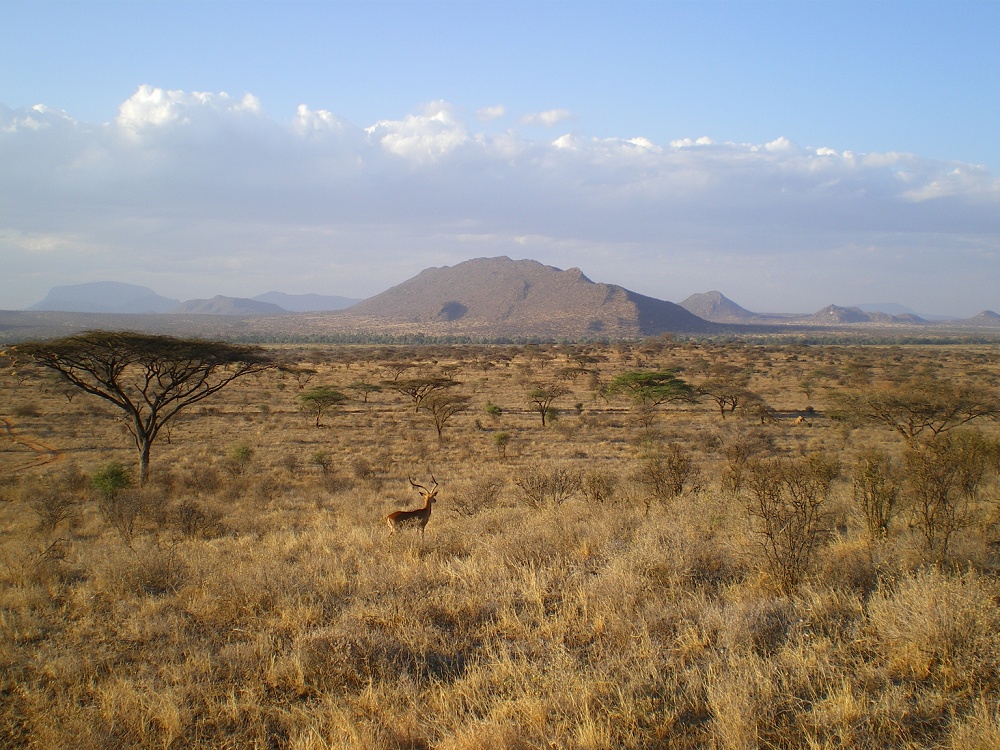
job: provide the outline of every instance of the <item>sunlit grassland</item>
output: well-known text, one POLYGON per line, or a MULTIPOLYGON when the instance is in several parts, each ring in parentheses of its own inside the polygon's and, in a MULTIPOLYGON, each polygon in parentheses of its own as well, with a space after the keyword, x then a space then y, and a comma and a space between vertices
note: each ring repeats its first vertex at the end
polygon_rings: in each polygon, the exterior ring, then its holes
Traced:
MULTIPOLYGON (((1000 747, 1000 603, 996 457, 943 558, 928 553, 912 508, 900 506, 885 539, 872 539, 856 498, 851 469, 870 448, 900 457, 904 441, 889 428, 833 419, 836 393, 866 388, 899 370, 998 387, 1000 351, 993 347, 763 347, 655 341, 612 346, 287 348, 280 354, 315 372, 298 378, 278 372, 238 383, 185 413, 153 447, 151 482, 123 493, 135 510, 135 527, 126 535, 103 512, 89 477, 111 462, 136 463, 128 432, 102 403, 47 380, 2 380, 0 477, 0 746, 35 748, 786 748, 1000 747), (822 535, 793 585, 769 559, 744 485, 733 485, 740 445, 756 457, 802 468, 819 456, 839 466, 822 506, 822 535), (624 371, 673 367, 694 384, 721 363, 753 371, 749 387, 771 410, 721 414, 713 401, 661 405, 651 420, 625 400, 601 398, 599 388, 624 371), (441 441, 428 417, 388 384, 399 361, 414 365, 402 376, 450 374, 472 401, 445 426, 441 441), (427 484, 433 475, 441 489, 425 536, 402 532, 389 544, 383 516, 420 501, 407 479, 427 484), (344 389, 356 382, 382 383, 382 391, 323 416, 323 428, 299 408, 299 394, 321 383, 344 389), (566 385, 555 422, 544 428, 525 395, 538 383, 566 385), (691 462, 677 493, 657 482, 676 477, 670 445, 691 462)), ((995 442, 998 425, 985 418, 966 427, 995 442)))

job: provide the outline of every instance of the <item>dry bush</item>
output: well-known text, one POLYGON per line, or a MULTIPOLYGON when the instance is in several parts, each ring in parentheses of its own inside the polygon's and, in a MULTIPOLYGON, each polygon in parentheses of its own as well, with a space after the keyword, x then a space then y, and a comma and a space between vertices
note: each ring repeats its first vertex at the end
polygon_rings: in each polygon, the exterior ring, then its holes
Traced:
POLYGON ((47 534, 52 534, 61 523, 70 522, 78 515, 80 503, 85 496, 78 480, 77 471, 72 470, 59 477, 38 477, 21 482, 18 488, 18 495, 30 508, 37 518, 37 531, 47 534))
POLYGON ((580 490, 582 483, 582 474, 578 471, 559 464, 542 465, 534 464, 523 468, 517 471, 512 480, 519 499, 524 503, 535 508, 540 508, 553 505, 560 505, 580 490))
POLYGON ((723 455, 727 463, 721 474, 720 481, 721 488, 735 498, 742 491, 748 465, 752 459, 773 454, 774 444, 773 437, 761 430, 736 429, 734 428, 720 436, 723 455))
POLYGON ((584 473, 582 477, 581 488, 584 495, 588 502, 599 504, 607 503, 614 498, 620 482, 618 474, 610 470, 600 469, 592 469, 584 473))
POLYGON ((905 490, 907 503, 925 543, 927 554, 938 563, 947 559, 950 544, 955 534, 973 525, 978 519, 980 494, 987 475, 996 473, 997 443, 975 431, 959 431, 939 436, 933 440, 909 445, 903 456, 903 463, 906 474, 905 490))
MULTIPOLYGON (((699 477, 700 471, 690 453, 677 443, 668 443, 646 453, 639 461, 639 465, 632 475, 633 481, 644 488, 652 500, 669 501, 681 495, 687 486, 699 477)), ((647 501, 647 512, 650 505, 647 501)))
POLYGON ((827 504, 831 484, 839 469, 837 462, 820 454, 797 460, 755 460, 748 465, 744 488, 745 507, 764 557, 768 571, 783 590, 790 591, 796 587, 808 570, 819 547, 829 537, 831 526, 827 504))
POLYGON ((484 511, 497 507, 508 480, 506 475, 494 474, 488 474, 471 479, 464 487, 460 486, 450 493, 449 502, 449 508, 452 512, 462 516, 472 516, 484 511))
POLYGON ((897 466, 884 452, 877 450, 870 450, 863 453, 856 461, 852 475, 854 501, 861 509, 865 519, 869 536, 874 541, 883 541, 888 538, 890 524, 899 511, 901 475, 897 466))

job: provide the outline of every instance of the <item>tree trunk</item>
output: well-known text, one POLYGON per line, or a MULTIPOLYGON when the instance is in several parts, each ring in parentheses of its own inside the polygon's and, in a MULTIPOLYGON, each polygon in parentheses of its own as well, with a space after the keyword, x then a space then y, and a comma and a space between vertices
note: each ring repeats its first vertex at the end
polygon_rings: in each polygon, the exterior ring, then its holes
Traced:
POLYGON ((140 484, 145 486, 149 477, 149 469, 150 455, 152 443, 151 439, 145 438, 140 441, 139 449, 140 457, 140 484))

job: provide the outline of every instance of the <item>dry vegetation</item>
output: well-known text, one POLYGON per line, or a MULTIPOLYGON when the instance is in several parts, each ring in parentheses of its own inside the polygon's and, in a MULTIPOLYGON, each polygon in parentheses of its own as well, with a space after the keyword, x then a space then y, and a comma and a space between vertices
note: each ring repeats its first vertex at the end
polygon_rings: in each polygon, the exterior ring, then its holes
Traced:
POLYGON ((947 389, 970 384, 998 394, 1000 352, 994 347, 769 347, 660 341, 608 346, 442 347, 303 347, 279 352, 301 369, 241 381, 184 413, 154 445, 149 484, 124 486, 136 459, 128 433, 108 406, 41 376, 6 376, 0 388, 0 746, 32 748, 733 748, 994 748, 1000 746, 1000 615, 997 424, 988 414, 929 438, 847 418, 859 397, 913 376, 947 389), (713 392, 696 402, 643 406, 600 394, 622 372, 669 369, 713 392), (441 485, 426 535, 403 531, 389 545, 385 514, 421 504, 408 479, 428 483, 432 474, 441 485), (440 391, 469 399, 443 423, 389 383, 423 378, 458 381, 440 391), (321 417, 300 408, 302 393, 326 385, 352 397, 321 417), (528 394, 547 387, 564 391, 541 413, 528 394), (743 379, 733 403, 717 398, 729 376, 743 379))

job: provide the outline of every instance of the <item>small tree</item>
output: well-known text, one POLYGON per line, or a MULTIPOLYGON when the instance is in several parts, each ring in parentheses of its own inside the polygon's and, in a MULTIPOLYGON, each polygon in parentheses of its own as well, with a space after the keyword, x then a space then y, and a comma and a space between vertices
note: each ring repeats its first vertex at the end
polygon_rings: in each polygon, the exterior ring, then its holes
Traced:
POLYGON ((541 417, 542 426, 545 427, 552 417, 555 410, 552 403, 557 399, 569 393, 569 389, 565 386, 557 384, 535 386, 528 394, 528 401, 532 404, 533 408, 541 417))
POLYGON ((880 450, 870 450, 860 455, 853 469, 853 495, 855 503, 860 506, 866 521, 869 535, 872 540, 879 541, 887 539, 891 521, 898 511, 900 493, 898 469, 890 458, 880 450))
POLYGON ((547 505, 560 505, 582 488, 582 475, 579 471, 552 464, 548 468, 541 466, 530 466, 525 468, 513 481, 521 500, 535 508, 541 508, 547 505))
POLYGON ((456 414, 466 410, 470 401, 470 397, 462 394, 443 392, 436 392, 428 395, 421 400, 419 408, 429 413, 436 429, 439 441, 442 437, 443 429, 449 420, 456 414))
POLYGON ((827 537, 830 531, 826 506, 831 485, 839 470, 837 463, 818 454, 804 459, 793 461, 769 460, 754 460, 748 465, 745 483, 745 504, 753 529, 759 540, 768 568, 783 590, 788 592, 798 585, 807 571, 819 546, 827 537))
POLYGON ((228 468, 231 474, 235 476, 239 476, 246 473, 252 461, 255 452, 252 446, 242 440, 231 446, 228 452, 227 457, 228 468))
POLYGON ((936 562, 943 562, 946 558, 951 540, 955 533, 972 525, 977 517, 977 505, 983 480, 989 472, 996 472, 999 445, 976 431, 958 431, 924 442, 916 442, 907 447, 903 457, 906 479, 904 487, 907 501, 915 520, 915 524, 924 538, 927 552, 936 562))
POLYGON ((493 439, 494 445, 500 457, 505 459, 507 448, 511 438, 510 433, 505 431, 494 433, 493 439))
POLYGON ((369 403, 369 397, 373 394, 379 393, 384 389, 379 385, 360 381, 356 381, 347 386, 348 390, 358 394, 359 399, 365 404, 369 403))
POLYGON ((732 413, 753 394, 748 388, 753 371, 732 365, 719 364, 710 368, 705 379, 697 385, 696 392, 712 399, 718 406, 721 417, 725 419, 727 410, 732 413))
POLYGON ((319 467, 324 476, 328 475, 328 474, 333 462, 333 457, 327 450, 316 450, 310 457, 310 462, 319 467))
POLYGON ((131 546, 136 523, 142 509, 142 504, 138 496, 128 491, 132 484, 132 476, 124 465, 118 462, 113 462, 108 464, 93 475, 90 483, 98 495, 98 506, 103 518, 116 529, 127 545, 131 546))
POLYGON ((697 478, 699 471, 692 458, 690 453, 677 443, 669 443, 643 457, 634 475, 635 480, 649 491, 653 497, 664 501, 673 499, 682 494, 686 485, 693 479, 697 478))
POLYGON ((259 373, 278 365, 259 347, 231 345, 226 343, 129 332, 96 331, 44 342, 31 342, 19 345, 19 352, 30 357, 41 366, 59 373, 67 382, 88 393, 110 402, 126 414, 126 423, 139 453, 140 481, 144 484, 148 479, 151 447, 164 426, 184 408, 207 398, 239 378, 259 373))
POLYGON ((315 426, 320 428, 322 415, 335 409, 347 400, 347 396, 329 385, 314 387, 298 396, 302 410, 315 416, 315 426))

